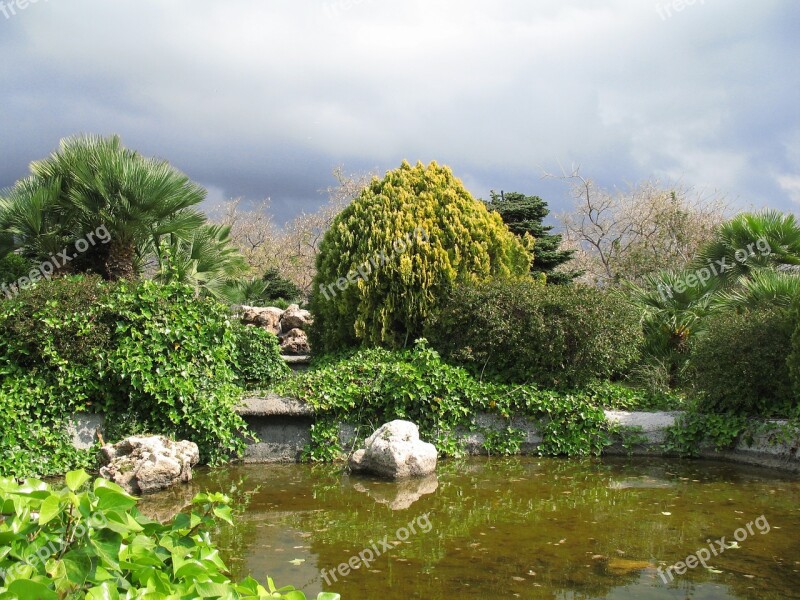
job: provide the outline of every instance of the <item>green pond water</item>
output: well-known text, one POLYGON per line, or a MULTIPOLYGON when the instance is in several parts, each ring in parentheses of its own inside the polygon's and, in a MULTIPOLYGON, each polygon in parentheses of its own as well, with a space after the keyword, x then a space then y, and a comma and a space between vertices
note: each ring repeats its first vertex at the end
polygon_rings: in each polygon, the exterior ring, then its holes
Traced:
POLYGON ((340 592, 343 599, 562 598, 566 599, 733 598, 800 598, 800 480, 779 473, 717 462, 638 459, 583 461, 523 457, 506 459, 480 458, 440 463, 436 478, 394 484, 345 474, 340 466, 256 465, 198 472, 192 484, 145 499, 143 511, 165 519, 185 506, 193 493, 205 490, 229 492, 249 502, 232 527, 224 526, 214 534, 235 577, 274 578, 278 585, 295 584, 313 598, 321 590, 340 592), (681 575, 665 569, 703 549, 712 557, 681 575), (323 568, 330 573, 327 584, 321 574, 323 568))

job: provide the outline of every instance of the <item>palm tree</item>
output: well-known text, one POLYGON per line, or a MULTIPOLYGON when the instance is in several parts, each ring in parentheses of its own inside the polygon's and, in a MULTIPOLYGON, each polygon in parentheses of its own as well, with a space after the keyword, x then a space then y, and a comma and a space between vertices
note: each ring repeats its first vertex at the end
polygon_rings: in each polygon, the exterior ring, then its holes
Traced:
POLYGON ((694 268, 714 267, 724 288, 736 283, 741 277, 747 277, 755 270, 763 268, 773 268, 783 265, 800 265, 800 229, 794 215, 772 210, 757 213, 743 213, 720 226, 713 240, 702 249, 694 262, 694 268))
POLYGON ((164 282, 175 280, 193 285, 199 293, 203 291, 222 300, 237 302, 238 294, 235 286, 231 285, 232 281, 242 276, 248 269, 247 263, 235 247, 230 244, 230 226, 205 224, 193 230, 186 239, 171 234, 163 240, 158 240, 154 246, 158 267, 156 279, 164 282))
POLYGON ((246 279, 232 279, 226 284, 224 289, 221 293, 224 298, 234 304, 238 304, 260 306, 265 301, 265 297, 268 287, 268 283, 258 278, 253 277, 246 279))
MULTIPOLYGON (((0 256, 5 256, 19 247, 25 257, 37 262, 44 261, 60 252, 74 237, 74 233, 67 224, 59 204, 60 183, 57 179, 43 184, 32 176, 18 182, 0 201, 0 256)), ((69 268, 69 262, 64 267, 69 268)))
POLYGON ((686 284, 690 271, 663 271, 659 273, 644 275, 639 283, 626 282, 630 301, 640 310, 645 341, 642 349, 645 363, 657 367, 667 385, 671 388, 676 384, 688 358, 691 342, 704 334, 706 319, 711 310, 715 287, 707 282, 692 286, 686 284))
POLYGON ((642 311, 644 324, 648 339, 660 338, 668 346, 677 350, 684 350, 690 338, 702 332, 702 324, 711 307, 714 288, 708 284, 692 286, 685 285, 689 271, 680 272, 666 271, 644 276, 639 284, 627 283, 631 299, 642 311))
POLYGON ((186 240, 206 219, 195 207, 205 198, 205 190, 166 162, 144 157, 122 146, 118 136, 107 137, 87 136, 62 140, 59 150, 48 158, 31 164, 32 177, 29 185, 50 189, 58 185, 59 191, 51 208, 56 219, 62 219, 62 226, 71 231, 77 239, 104 226, 110 234, 110 244, 90 247, 84 260, 107 279, 132 279, 137 275, 147 249, 152 247, 153 241, 165 235, 171 235, 186 240))

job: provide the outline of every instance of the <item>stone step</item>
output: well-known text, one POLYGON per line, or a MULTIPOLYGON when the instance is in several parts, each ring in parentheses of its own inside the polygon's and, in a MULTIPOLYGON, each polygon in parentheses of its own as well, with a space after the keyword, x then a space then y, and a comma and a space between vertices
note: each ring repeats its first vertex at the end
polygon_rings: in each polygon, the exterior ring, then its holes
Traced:
POLYGON ((273 393, 270 393, 264 396, 247 397, 243 399, 241 404, 236 408, 236 412, 243 417, 308 417, 314 414, 313 408, 307 403, 291 398, 283 397, 273 393))
POLYGON ((286 363, 293 371, 301 371, 307 369, 310 363, 311 359, 311 355, 282 355, 281 357, 286 363))
POLYGON ((303 449, 311 440, 310 433, 314 412, 310 405, 304 402, 270 393, 264 396, 244 398, 236 410, 260 440, 256 443, 250 442, 247 447, 243 458, 246 463, 293 462, 299 460, 303 449))

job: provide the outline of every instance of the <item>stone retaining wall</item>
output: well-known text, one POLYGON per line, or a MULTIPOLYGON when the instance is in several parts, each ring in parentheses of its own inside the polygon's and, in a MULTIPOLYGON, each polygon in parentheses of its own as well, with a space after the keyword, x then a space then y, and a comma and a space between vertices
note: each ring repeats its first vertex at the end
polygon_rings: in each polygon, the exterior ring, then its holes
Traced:
MULTIPOLYGON (((310 428, 314 420, 313 409, 304 402, 272 394, 267 396, 247 398, 237 410, 261 441, 249 443, 244 458, 245 463, 294 462, 298 460, 303 449, 310 441, 310 428)), ((775 428, 762 433, 749 445, 742 441, 734 449, 718 452, 709 446, 700 452, 703 458, 718 459, 800 473, 800 457, 797 452, 800 445, 800 431, 789 440, 780 439, 778 427, 786 422, 774 420, 775 428)), ((620 443, 606 448, 604 455, 663 456, 661 446, 665 440, 666 429, 674 423, 680 412, 642 412, 606 411, 607 420, 620 426, 637 428, 647 441, 631 448, 623 448, 620 443)), ((458 433, 464 441, 467 452, 471 454, 485 454, 483 431, 502 431, 509 425, 508 421, 491 414, 478 414, 475 419, 478 431, 462 431, 458 433)), ((102 416, 81 414, 74 417, 70 429, 76 448, 90 447, 96 431, 102 431, 102 416)), ((510 423, 515 428, 525 430, 526 436, 521 446, 521 454, 534 454, 542 441, 534 420, 517 416, 510 423)), ((340 443, 345 449, 354 448, 372 431, 357 431, 351 424, 340 424, 340 443)))

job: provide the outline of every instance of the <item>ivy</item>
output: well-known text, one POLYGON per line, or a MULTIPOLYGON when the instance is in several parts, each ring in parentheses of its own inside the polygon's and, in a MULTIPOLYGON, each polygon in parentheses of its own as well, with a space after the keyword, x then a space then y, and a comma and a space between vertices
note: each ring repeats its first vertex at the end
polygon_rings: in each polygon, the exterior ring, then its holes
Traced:
POLYGON ((93 412, 105 415, 106 438, 112 440, 136 433, 155 433, 196 441, 204 461, 215 463, 240 454, 245 447, 246 423, 234 412, 242 393, 232 366, 236 356, 235 339, 227 308, 213 300, 197 298, 191 288, 180 284, 134 283, 109 283, 93 277, 68 277, 44 281, 10 299, 0 302, 0 397, 7 415, 0 425, 0 473, 22 477, 56 475, 73 468, 90 466, 94 452, 75 450, 65 429, 72 413, 93 412))
POLYGON ((248 389, 269 387, 287 375, 290 370, 286 363, 282 358, 278 338, 272 333, 262 328, 234 323, 233 327, 236 346, 236 356, 233 362, 235 371, 242 385, 248 389))
POLYGON ((486 429, 482 431, 484 438, 483 446, 489 455, 509 456, 519 454, 521 446, 527 436, 524 430, 515 428, 511 426, 508 426, 501 430, 492 430, 486 429))
MULTIPOLYGON (((357 438, 362 439, 382 424, 395 419, 409 420, 417 424, 422 438, 436 445, 442 456, 460 456, 464 454, 464 443, 456 433, 477 429, 472 418, 481 411, 507 419, 517 415, 525 415, 538 422, 544 438, 539 450, 541 454, 574 456, 597 455, 610 443, 609 428, 602 407, 591 403, 586 395, 538 389, 534 386, 514 386, 478 381, 462 368, 446 364, 424 339, 419 339, 412 349, 393 351, 381 348, 365 349, 350 354, 322 358, 308 371, 280 383, 277 389, 279 393, 305 400, 315 408, 318 419, 312 430, 312 441, 303 454, 304 459, 329 461, 339 458, 343 451, 338 442, 338 423, 348 423, 357 427, 357 438)), ((518 452, 524 439, 523 431, 510 426, 499 432, 484 432, 486 450, 493 454, 510 454, 518 452)))
POLYGON ((716 451, 721 451, 733 447, 737 442, 748 430, 751 425, 750 421, 747 417, 733 414, 709 414, 691 411, 678 417, 673 426, 668 428, 664 448, 664 452, 686 457, 698 457, 704 445, 711 444, 716 451))

